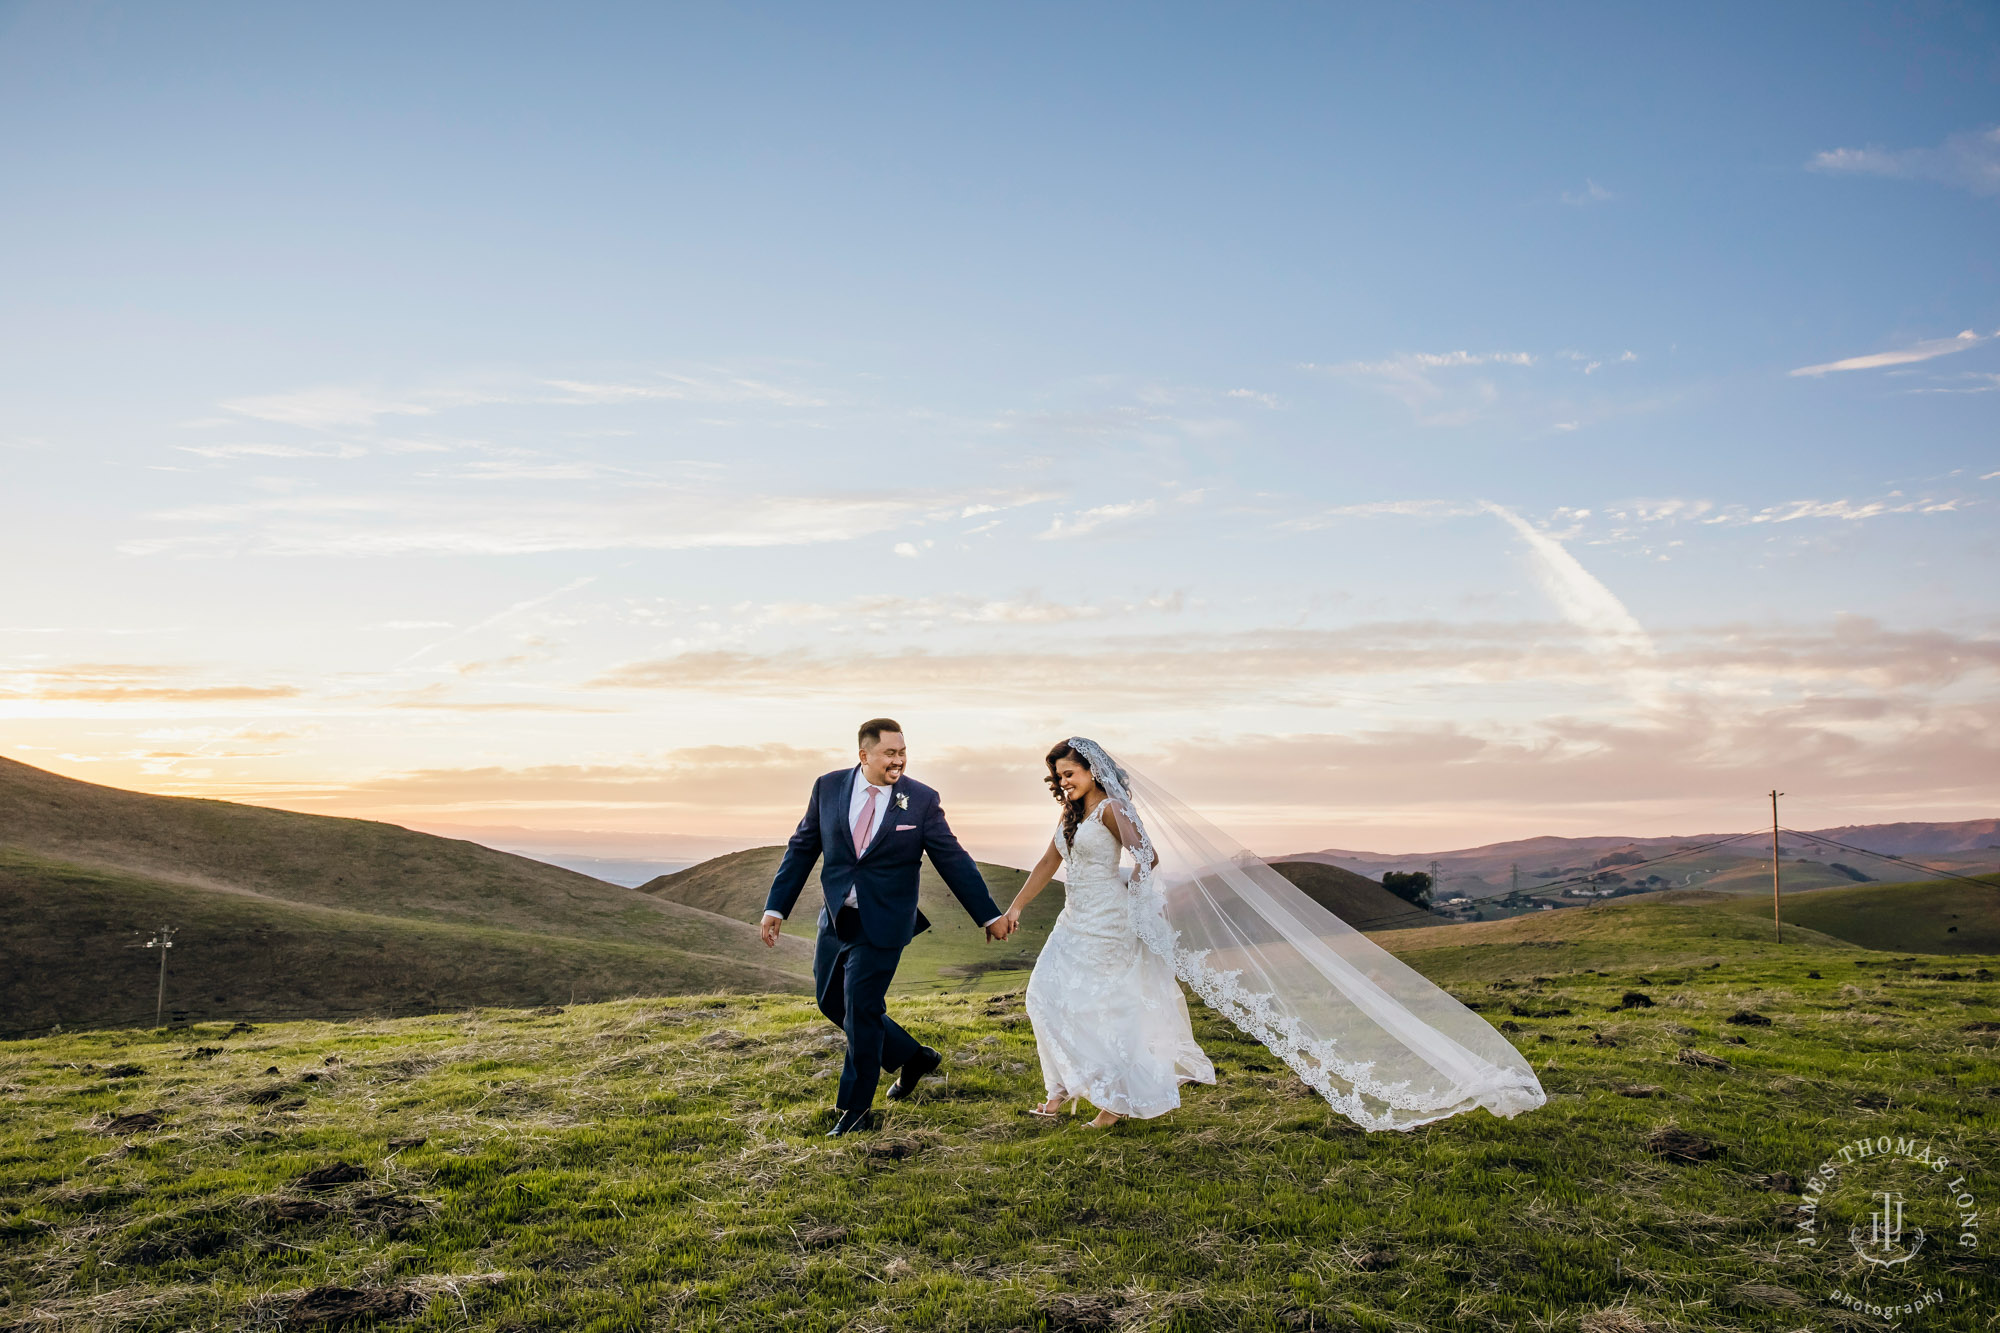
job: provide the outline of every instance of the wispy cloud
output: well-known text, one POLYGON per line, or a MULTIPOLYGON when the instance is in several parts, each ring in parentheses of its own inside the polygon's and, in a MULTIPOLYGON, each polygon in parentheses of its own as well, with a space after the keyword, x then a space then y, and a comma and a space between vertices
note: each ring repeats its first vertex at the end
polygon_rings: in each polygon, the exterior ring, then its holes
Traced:
POLYGON ((1878 147, 1838 148, 1818 153, 1806 163, 1808 169, 1822 173, 1864 175, 1931 181, 1982 195, 2000 194, 2000 126, 1950 134, 1938 146, 1891 150, 1878 147))
POLYGON ((288 459, 319 458, 351 459, 365 456, 369 451, 363 446, 348 442, 318 447, 271 443, 254 443, 177 446, 181 451, 212 459, 261 458, 288 459))
POLYGON ((396 665, 400 668, 410 666, 438 649, 463 640, 507 621, 527 611, 541 606, 588 586, 596 581, 596 575, 580 577, 545 593, 518 601, 486 617, 456 634, 437 640, 418 649, 396 665))
POLYGON ((1461 501, 1441 500, 1398 500, 1365 502, 1332 506, 1301 517, 1286 520, 1277 525, 1281 531, 1311 531, 1345 518, 1398 517, 1463 517, 1485 512, 1479 505, 1461 501))
POLYGON ((1304 369, 1363 382, 1398 399, 1417 414, 1420 424, 1444 426, 1466 424, 1498 396, 1496 385, 1489 379, 1475 379, 1471 389, 1473 402, 1442 411, 1449 390, 1438 378, 1444 373, 1484 367, 1523 368, 1536 365, 1535 355, 1525 352, 1498 352, 1476 353, 1458 350, 1444 353, 1407 353, 1380 360, 1324 364, 1306 363, 1304 369))
POLYGON ((43 689, 32 696, 48 700, 102 702, 189 703, 219 704, 300 697, 302 691, 293 686, 215 686, 205 687, 106 686, 43 689))
POLYGON ((1966 372, 1951 376, 1934 376, 1932 383, 1913 388, 1907 391, 1913 394, 1941 394, 1946 395, 1979 394, 2000 391, 2000 373, 1976 372, 1966 372))
POLYGON ((1566 619, 1607 647, 1651 655, 1655 647, 1645 630, 1609 588, 1587 570, 1561 543, 1506 507, 1487 501, 1481 506, 1510 527, 1528 544, 1538 581, 1566 619))
POLYGON ((452 409, 502 404, 596 406, 673 400, 695 404, 760 404, 789 408, 819 408, 829 403, 822 394, 733 372, 718 370, 699 374, 661 371, 629 380, 601 381, 558 378, 524 380, 509 379, 390 392, 367 385, 325 385, 286 392, 233 398, 219 405, 230 416, 191 424, 210 425, 241 418, 322 431, 375 427, 384 417, 431 417, 452 409))
POLYGON ((876 650, 859 641, 846 651, 827 646, 765 650, 700 650, 623 663, 585 682, 586 689, 656 691, 725 697, 846 698, 855 679, 894 675, 904 698, 962 703, 971 698, 1003 708, 1022 699, 1061 695, 1073 709, 1131 712, 1275 700, 1300 708, 1324 708, 1357 697, 1373 705, 1394 702, 1386 692, 1406 689, 1427 714, 1453 689, 1477 696, 1489 709, 1501 685, 1535 692, 1560 691, 1560 707, 1581 711, 1592 688, 1624 709, 1634 696, 1657 700, 1672 689, 1629 690, 1635 650, 1649 675, 1714 697, 1772 699, 1807 692, 1865 698, 1905 688, 1936 689, 1977 678, 1989 687, 2000 682, 2000 636, 1940 631, 1898 631, 1863 617, 1844 617, 1820 629, 1722 623, 1651 636, 1589 572, 1539 551, 1548 563, 1562 622, 1373 621, 1333 630, 1273 629, 1195 636, 1174 633, 1063 635, 1052 641, 974 651, 876 650), (1368 679, 1370 694, 1354 694, 1358 679, 1368 679))
POLYGON ((303 691, 291 684, 181 683, 191 672, 182 666, 140 663, 73 663, 36 665, 23 668, 0 669, 0 698, 15 700, 102 703, 227 704, 297 698, 303 691))
POLYGON ((1968 328, 1953 337, 1925 340, 1902 348, 1847 358, 1831 362, 1797 368, 1788 373, 1794 377, 1817 377, 1836 372, 1872 369, 1918 363, 1971 349, 1991 340, 1999 334, 1982 335, 1968 328))
POLYGON ((668 483, 626 483, 594 490, 482 493, 431 488, 379 494, 284 494, 225 504, 191 506, 152 514, 155 522, 189 531, 128 539, 117 549, 130 555, 260 553, 289 556, 385 557, 408 554, 513 555, 560 551, 661 550, 770 547, 844 542, 956 514, 973 503, 1007 509, 1056 497, 1043 490, 829 494, 760 494, 668 483))
POLYGON ((1151 515, 1157 512, 1157 504, 1153 499, 1115 503, 1094 507, 1083 511, 1056 515, 1047 529, 1037 535, 1038 539, 1050 540, 1079 537, 1101 529, 1107 525, 1151 515))
POLYGON ((1583 206, 1606 202, 1616 197, 1614 193, 1592 180, 1586 180, 1584 189, 1564 192, 1561 197, 1564 204, 1574 206, 1583 206))
POLYGON ((587 381, 560 378, 543 382, 557 393, 549 401, 577 404, 609 404, 646 401, 668 400, 704 403, 764 403, 786 407, 827 407, 829 400, 817 393, 736 374, 689 375, 662 372, 644 379, 628 381, 587 381))
POLYGON ((1960 508, 1963 502, 1957 499, 1900 501, 1881 500, 1858 502, 1843 499, 1829 501, 1799 500, 1738 516, 1722 515, 1704 521, 1713 522, 1735 521, 1749 524, 1794 522, 1805 519, 1833 519, 1857 521, 1895 513, 1948 513, 1960 508))
POLYGON ((620 711, 616 709, 547 699, 468 699, 454 692, 450 686, 439 683, 390 699, 385 706, 393 709, 455 713, 526 714, 600 714, 620 711))
POLYGON ((1629 349, 1614 357, 1608 355, 1593 355, 1573 350, 1565 350, 1557 354, 1560 359, 1566 360, 1580 365, 1583 373, 1590 376, 1607 364, 1628 364, 1637 362, 1640 357, 1629 349))
POLYGON ((435 404, 352 386, 324 386, 316 388, 227 400, 220 405, 231 414, 256 420, 320 430, 372 426, 382 415, 429 416, 437 409, 435 404))
POLYGON ((1101 620, 1148 613, 1178 614, 1185 606, 1185 596, 1179 592, 1152 597, 1091 603, 1056 602, 1035 593, 997 599, 961 594, 920 598, 873 594, 836 603, 783 602, 731 608, 745 616, 748 625, 851 625, 863 628, 902 623, 915 627, 999 625, 1046 625, 1101 620))

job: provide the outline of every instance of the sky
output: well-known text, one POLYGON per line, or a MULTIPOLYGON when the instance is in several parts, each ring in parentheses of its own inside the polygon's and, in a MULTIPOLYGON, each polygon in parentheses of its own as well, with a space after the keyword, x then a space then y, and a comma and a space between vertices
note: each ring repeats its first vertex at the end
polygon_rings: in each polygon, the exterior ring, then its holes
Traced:
POLYGON ((1258 851, 1438 849, 1541 834, 1672 834, 1756 828, 1778 787, 1790 827, 1995 815, 2000 787, 2000 16, 1990 4, 740 6, 0 3, 0 755, 99 783, 375 819, 553 853, 679 860, 783 840, 815 775, 850 762, 861 719, 894 716, 965 843, 984 860, 1031 863, 1055 819, 1040 756, 1066 735, 1090 735, 1258 851))

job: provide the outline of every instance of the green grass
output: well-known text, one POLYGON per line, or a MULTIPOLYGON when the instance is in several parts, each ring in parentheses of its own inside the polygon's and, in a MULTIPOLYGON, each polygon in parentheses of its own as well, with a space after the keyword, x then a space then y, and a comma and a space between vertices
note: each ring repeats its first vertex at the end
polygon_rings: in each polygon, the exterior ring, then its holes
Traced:
POLYGON ((191 1018, 313 1016, 565 999, 687 991, 783 991, 809 988, 810 946, 796 941, 771 954, 757 943, 753 918, 729 919, 522 857, 376 822, 301 814, 217 801, 167 798, 88 784, 0 758, 0 1036, 61 1024, 92 1026, 152 1020, 156 956, 135 948, 161 923, 179 927, 169 981, 169 1011, 191 1018))
MULTIPOLYGON (((2000 876, 1986 876, 1984 883, 1944 880, 1820 889, 1795 897, 1781 896, 1780 919, 1788 928, 1797 925, 1872 948, 1942 954, 2000 954, 2000 876)), ((1729 911, 1762 920, 1769 929, 1771 906, 1768 888, 1761 899, 1717 904, 1729 911)))
POLYGON ((226 802, 163 797, 82 783, 0 758, 0 848, 68 866, 124 872, 189 888, 415 921, 497 928, 713 953, 755 943, 753 922, 716 916, 528 858, 378 822, 305 814, 226 802))
POLYGON ((476 1004, 536 1005, 582 998, 713 990, 802 991, 811 951, 795 941, 775 956, 748 942, 733 956, 657 947, 642 935, 632 942, 568 938, 558 934, 452 922, 425 922, 189 887, 128 872, 85 869, 0 847, 0 919, 6 922, 0 958, 0 1034, 154 1022, 160 955, 142 948, 152 926, 169 922, 177 928, 167 984, 165 1013, 175 1020, 306 1017, 425 1012, 476 1004))
MULTIPOLYGON (((840 1040, 803 1000, 778 995, 627 1000, 542 1014, 496 1009, 400 1020, 68 1034, 0 1045, 0 1329, 277 1328, 303 1290, 336 1283, 409 1308, 398 1327, 484 1330, 1371 1329, 1723 1330, 1864 1327, 1826 1302, 1819 1262, 1784 1246, 1797 1198, 1773 1186, 1773 1172, 1802 1177, 1844 1140, 1874 1132, 1927 1136, 1990 1192, 2000 1190, 2000 1010, 1990 972, 1939 979, 1937 964, 1806 936, 1782 945, 1700 927, 1704 908, 1613 904, 1535 919, 1436 929, 1410 957, 1503 1027, 1536 1065, 1551 1102, 1510 1122, 1477 1111, 1405 1134, 1360 1132, 1197 1004, 1197 1031, 1221 1075, 1169 1117, 1098 1133, 1021 1114, 1040 1087, 1030 1029, 1014 991, 899 996, 895 1012, 947 1056, 942 1075, 869 1137, 823 1139, 840 1040), (1648 1135, 1671 1124, 1719 1144, 1714 1161, 1677 1162, 1648 1151, 1648 1135), (361 1166, 364 1178, 315 1194, 290 1182, 336 1160, 361 1166), (151 1131, 100 1133, 112 1115, 161 1112, 151 1131), (1727 1058, 1726 1071, 1675 1062, 1689 1046, 1727 1058), (1768 1017, 1768 1027, 1725 1022, 1741 1009, 1768 1017), (1612 1008, 1637 988, 1651 1007, 1612 1008)), ((1983 1329, 2000 1296, 1990 1239, 1985 1254, 1939 1256, 1950 1305, 1906 1327, 1983 1329)))

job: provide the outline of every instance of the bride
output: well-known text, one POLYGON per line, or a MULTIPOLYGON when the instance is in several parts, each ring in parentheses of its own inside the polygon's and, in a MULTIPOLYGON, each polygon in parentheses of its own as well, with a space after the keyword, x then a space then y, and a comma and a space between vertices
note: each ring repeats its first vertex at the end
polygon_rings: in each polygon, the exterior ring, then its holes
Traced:
POLYGON ((1408 1129, 1480 1106, 1504 1118, 1543 1105, 1547 1098, 1527 1060, 1485 1020, 1313 900, 1154 784, 1116 764, 1094 741, 1074 736, 1047 754, 1048 783, 1064 810, 1056 835, 1006 913, 1011 928, 1060 867, 1065 872, 1066 902, 1036 962, 1025 996, 1049 1097, 1033 1113, 1054 1116, 1065 1100, 1087 1099, 1100 1110, 1091 1127, 1158 1116, 1178 1106, 1181 1084, 1215 1082, 1214 1066, 1196 1042, 1176 976, 1214 1009, 1281 1058, 1335 1109, 1368 1130, 1408 1129))
POLYGON ((1064 807, 1058 833, 1006 912, 1011 930, 1060 865, 1065 871, 1065 903, 1032 971, 1025 998, 1049 1098, 1032 1112, 1054 1116, 1065 1099, 1087 1098, 1100 1112, 1088 1126, 1103 1129, 1123 1117, 1152 1118, 1178 1106, 1182 1082, 1215 1083, 1214 1067, 1193 1037, 1189 1013, 1169 961, 1142 944, 1132 916, 1136 900, 1120 877, 1121 852, 1140 848, 1137 819, 1129 806, 1108 796, 1077 749, 1065 741, 1048 753, 1048 783, 1064 807))

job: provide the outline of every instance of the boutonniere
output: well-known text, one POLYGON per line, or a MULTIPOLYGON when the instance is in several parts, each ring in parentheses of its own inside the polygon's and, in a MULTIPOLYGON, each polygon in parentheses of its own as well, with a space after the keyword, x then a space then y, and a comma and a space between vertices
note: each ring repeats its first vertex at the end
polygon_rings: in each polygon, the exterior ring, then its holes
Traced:
POLYGON ((894 798, 895 804, 898 809, 908 810, 908 799, 907 794, 899 793, 894 798))

